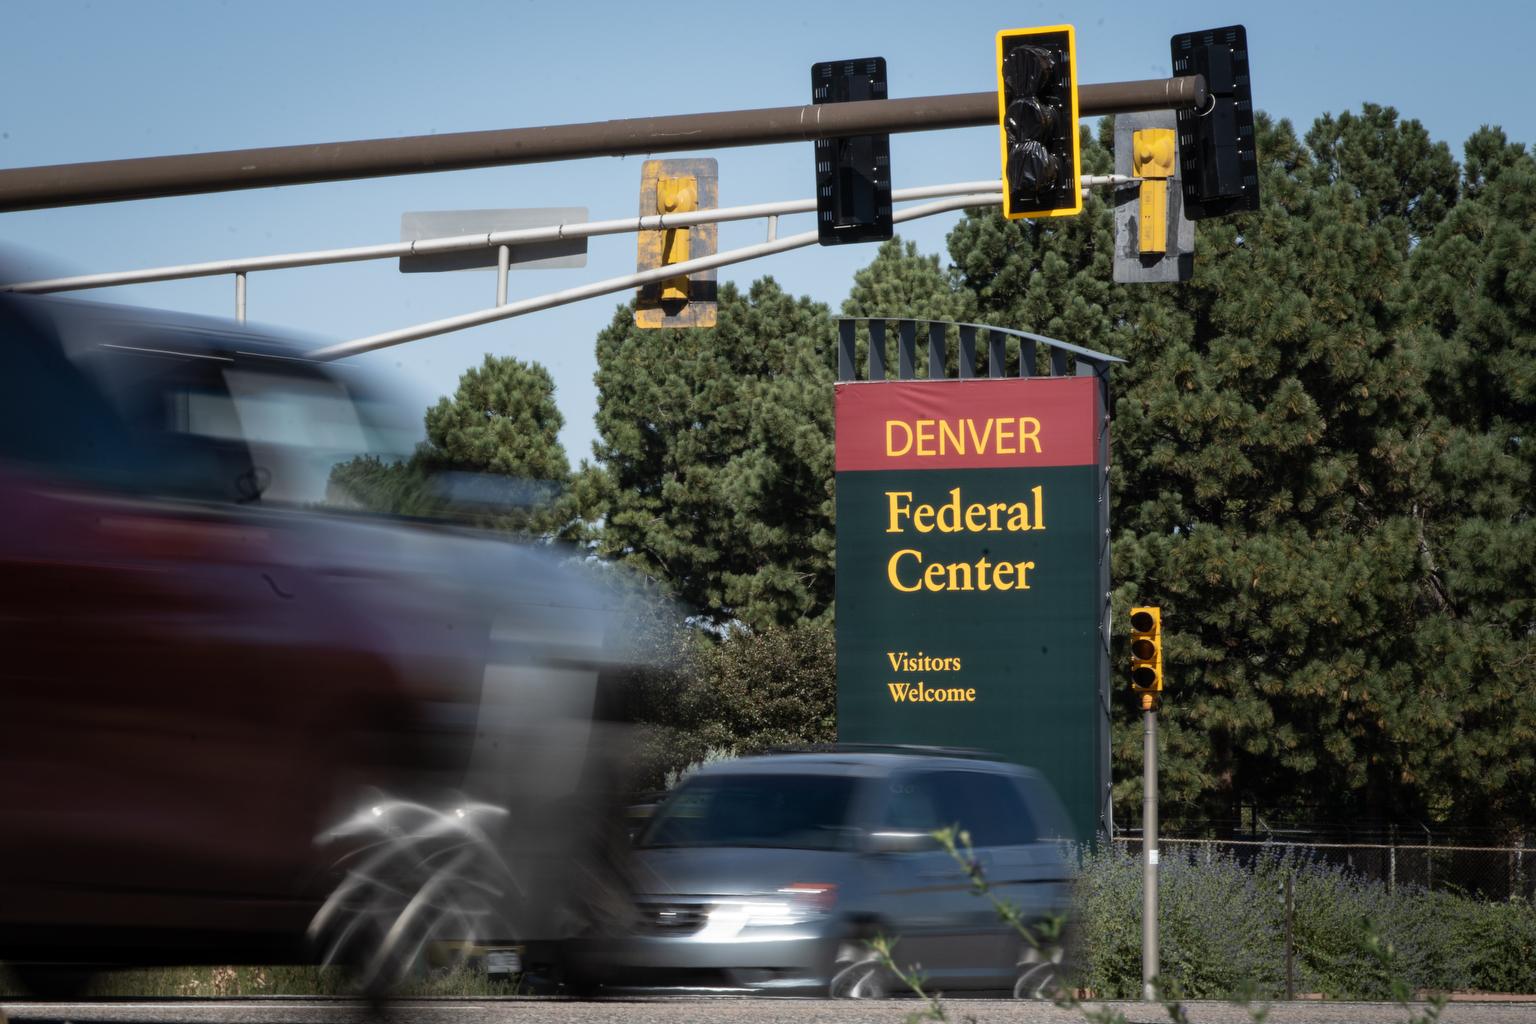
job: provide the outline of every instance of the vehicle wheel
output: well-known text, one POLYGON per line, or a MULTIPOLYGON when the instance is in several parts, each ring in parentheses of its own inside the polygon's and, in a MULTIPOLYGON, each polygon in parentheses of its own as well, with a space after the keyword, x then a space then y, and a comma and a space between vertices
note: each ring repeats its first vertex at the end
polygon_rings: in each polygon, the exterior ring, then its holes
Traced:
POLYGON ((863 938, 849 938, 839 944, 828 989, 828 996, 835 999, 884 999, 889 995, 891 984, 890 972, 863 938))
POLYGON ((421 970, 429 944, 441 941, 464 942, 508 933, 498 911, 515 887, 487 824, 501 815, 500 809, 481 804, 442 812, 413 802, 382 799, 321 838, 347 848, 335 861, 340 880, 310 923, 308 934, 323 963, 352 967, 361 993, 378 998, 421 970))
POLYGON ((1017 999, 1040 1000, 1054 1000, 1062 994, 1065 988, 1065 962, 1066 946, 1063 941, 1037 945, 1025 943, 1019 958, 1013 996, 1017 999))

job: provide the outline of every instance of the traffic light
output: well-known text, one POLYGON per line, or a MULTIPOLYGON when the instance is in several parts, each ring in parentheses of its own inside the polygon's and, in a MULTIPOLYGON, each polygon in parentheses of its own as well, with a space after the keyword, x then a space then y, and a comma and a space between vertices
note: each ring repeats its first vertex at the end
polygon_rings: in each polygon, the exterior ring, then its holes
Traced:
POLYGON ((1160 609, 1156 607, 1136 607, 1131 610, 1131 679, 1133 692, 1144 694, 1160 693, 1163 688, 1160 621, 1160 609))
POLYGON ((1171 44, 1174 77, 1203 74, 1209 95, 1208 107, 1202 110, 1182 109, 1177 112, 1177 138, 1186 218, 1194 220, 1259 209, 1259 183, 1249 62, 1245 28, 1241 25, 1173 36, 1171 44))
MULTIPOLYGON (((827 137, 815 141, 816 185, 818 241, 822 245, 889 240, 893 235, 889 134, 827 137)), ((812 69, 812 96, 814 104, 887 99, 886 63, 883 57, 816 63, 812 69)))
POLYGON ((1069 25, 1000 31, 997 36, 998 95, 1003 174, 1004 216, 1009 219, 1074 215, 1082 210, 1078 121, 1078 104, 1074 29, 1069 25))
MULTIPOLYGON (((714 158, 668 160, 648 160, 643 163, 639 208, 641 216, 675 214, 718 208, 718 164, 714 158)), ((686 327, 714 327, 717 313, 717 271, 710 270, 668 278, 641 286, 636 299, 635 322, 641 328, 686 327)), ((637 271, 645 271, 714 254, 717 250, 718 230, 714 223, 638 231, 637 271)))

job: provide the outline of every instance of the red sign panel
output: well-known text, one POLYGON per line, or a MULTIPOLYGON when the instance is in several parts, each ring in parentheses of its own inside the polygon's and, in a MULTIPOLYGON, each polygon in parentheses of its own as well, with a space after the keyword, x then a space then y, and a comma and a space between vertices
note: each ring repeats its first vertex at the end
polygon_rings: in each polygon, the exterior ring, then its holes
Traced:
POLYGON ((836 471, 1046 467, 1089 465, 1097 463, 1099 426, 1095 421, 1097 380, 1091 377, 1027 379, 981 379, 922 382, 916 386, 892 386, 892 382, 844 383, 836 387, 836 471))

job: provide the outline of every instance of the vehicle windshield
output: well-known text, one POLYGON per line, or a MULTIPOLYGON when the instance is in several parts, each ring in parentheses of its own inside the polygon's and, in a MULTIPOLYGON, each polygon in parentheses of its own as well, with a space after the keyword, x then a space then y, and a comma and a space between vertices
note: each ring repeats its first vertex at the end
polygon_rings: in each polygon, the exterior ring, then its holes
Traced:
POLYGON ((386 466, 408 457, 419 432, 419 420, 353 376, 294 360, 248 354, 210 355, 178 351, 170 341, 160 350, 151 336, 140 346, 102 344, 84 349, 73 358, 133 430, 145 464, 136 467, 132 482, 141 490, 179 498, 321 507, 327 500, 332 467, 364 455, 386 466))
POLYGON ((851 849, 853 833, 849 819, 857 779, 839 776, 803 774, 728 775, 699 776, 686 781, 656 812, 636 843, 641 847, 766 847, 822 850, 851 849))
POLYGON ((336 464, 366 454, 392 462, 410 451, 410 428, 391 421, 392 407, 359 397, 341 381, 328 378, 232 369, 223 371, 229 409, 208 417, 204 423, 188 422, 188 432, 246 442, 257 465, 266 472, 261 495, 262 501, 304 504, 324 502, 330 472, 336 464))

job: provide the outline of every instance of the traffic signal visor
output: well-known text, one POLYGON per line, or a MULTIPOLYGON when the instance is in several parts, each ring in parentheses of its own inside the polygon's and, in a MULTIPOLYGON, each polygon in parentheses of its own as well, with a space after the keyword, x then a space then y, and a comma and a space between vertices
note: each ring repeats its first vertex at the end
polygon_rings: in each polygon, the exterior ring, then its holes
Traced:
POLYGON ((1160 609, 1155 607, 1136 607, 1131 610, 1131 679, 1133 691, 1139 693, 1159 693, 1163 688, 1161 645, 1160 609))
POLYGON ((1069 25, 999 31, 997 38, 996 62, 998 75, 999 117, 1003 175, 1004 215, 1008 219, 1075 215, 1081 211, 1082 201, 1074 27, 1069 25))

